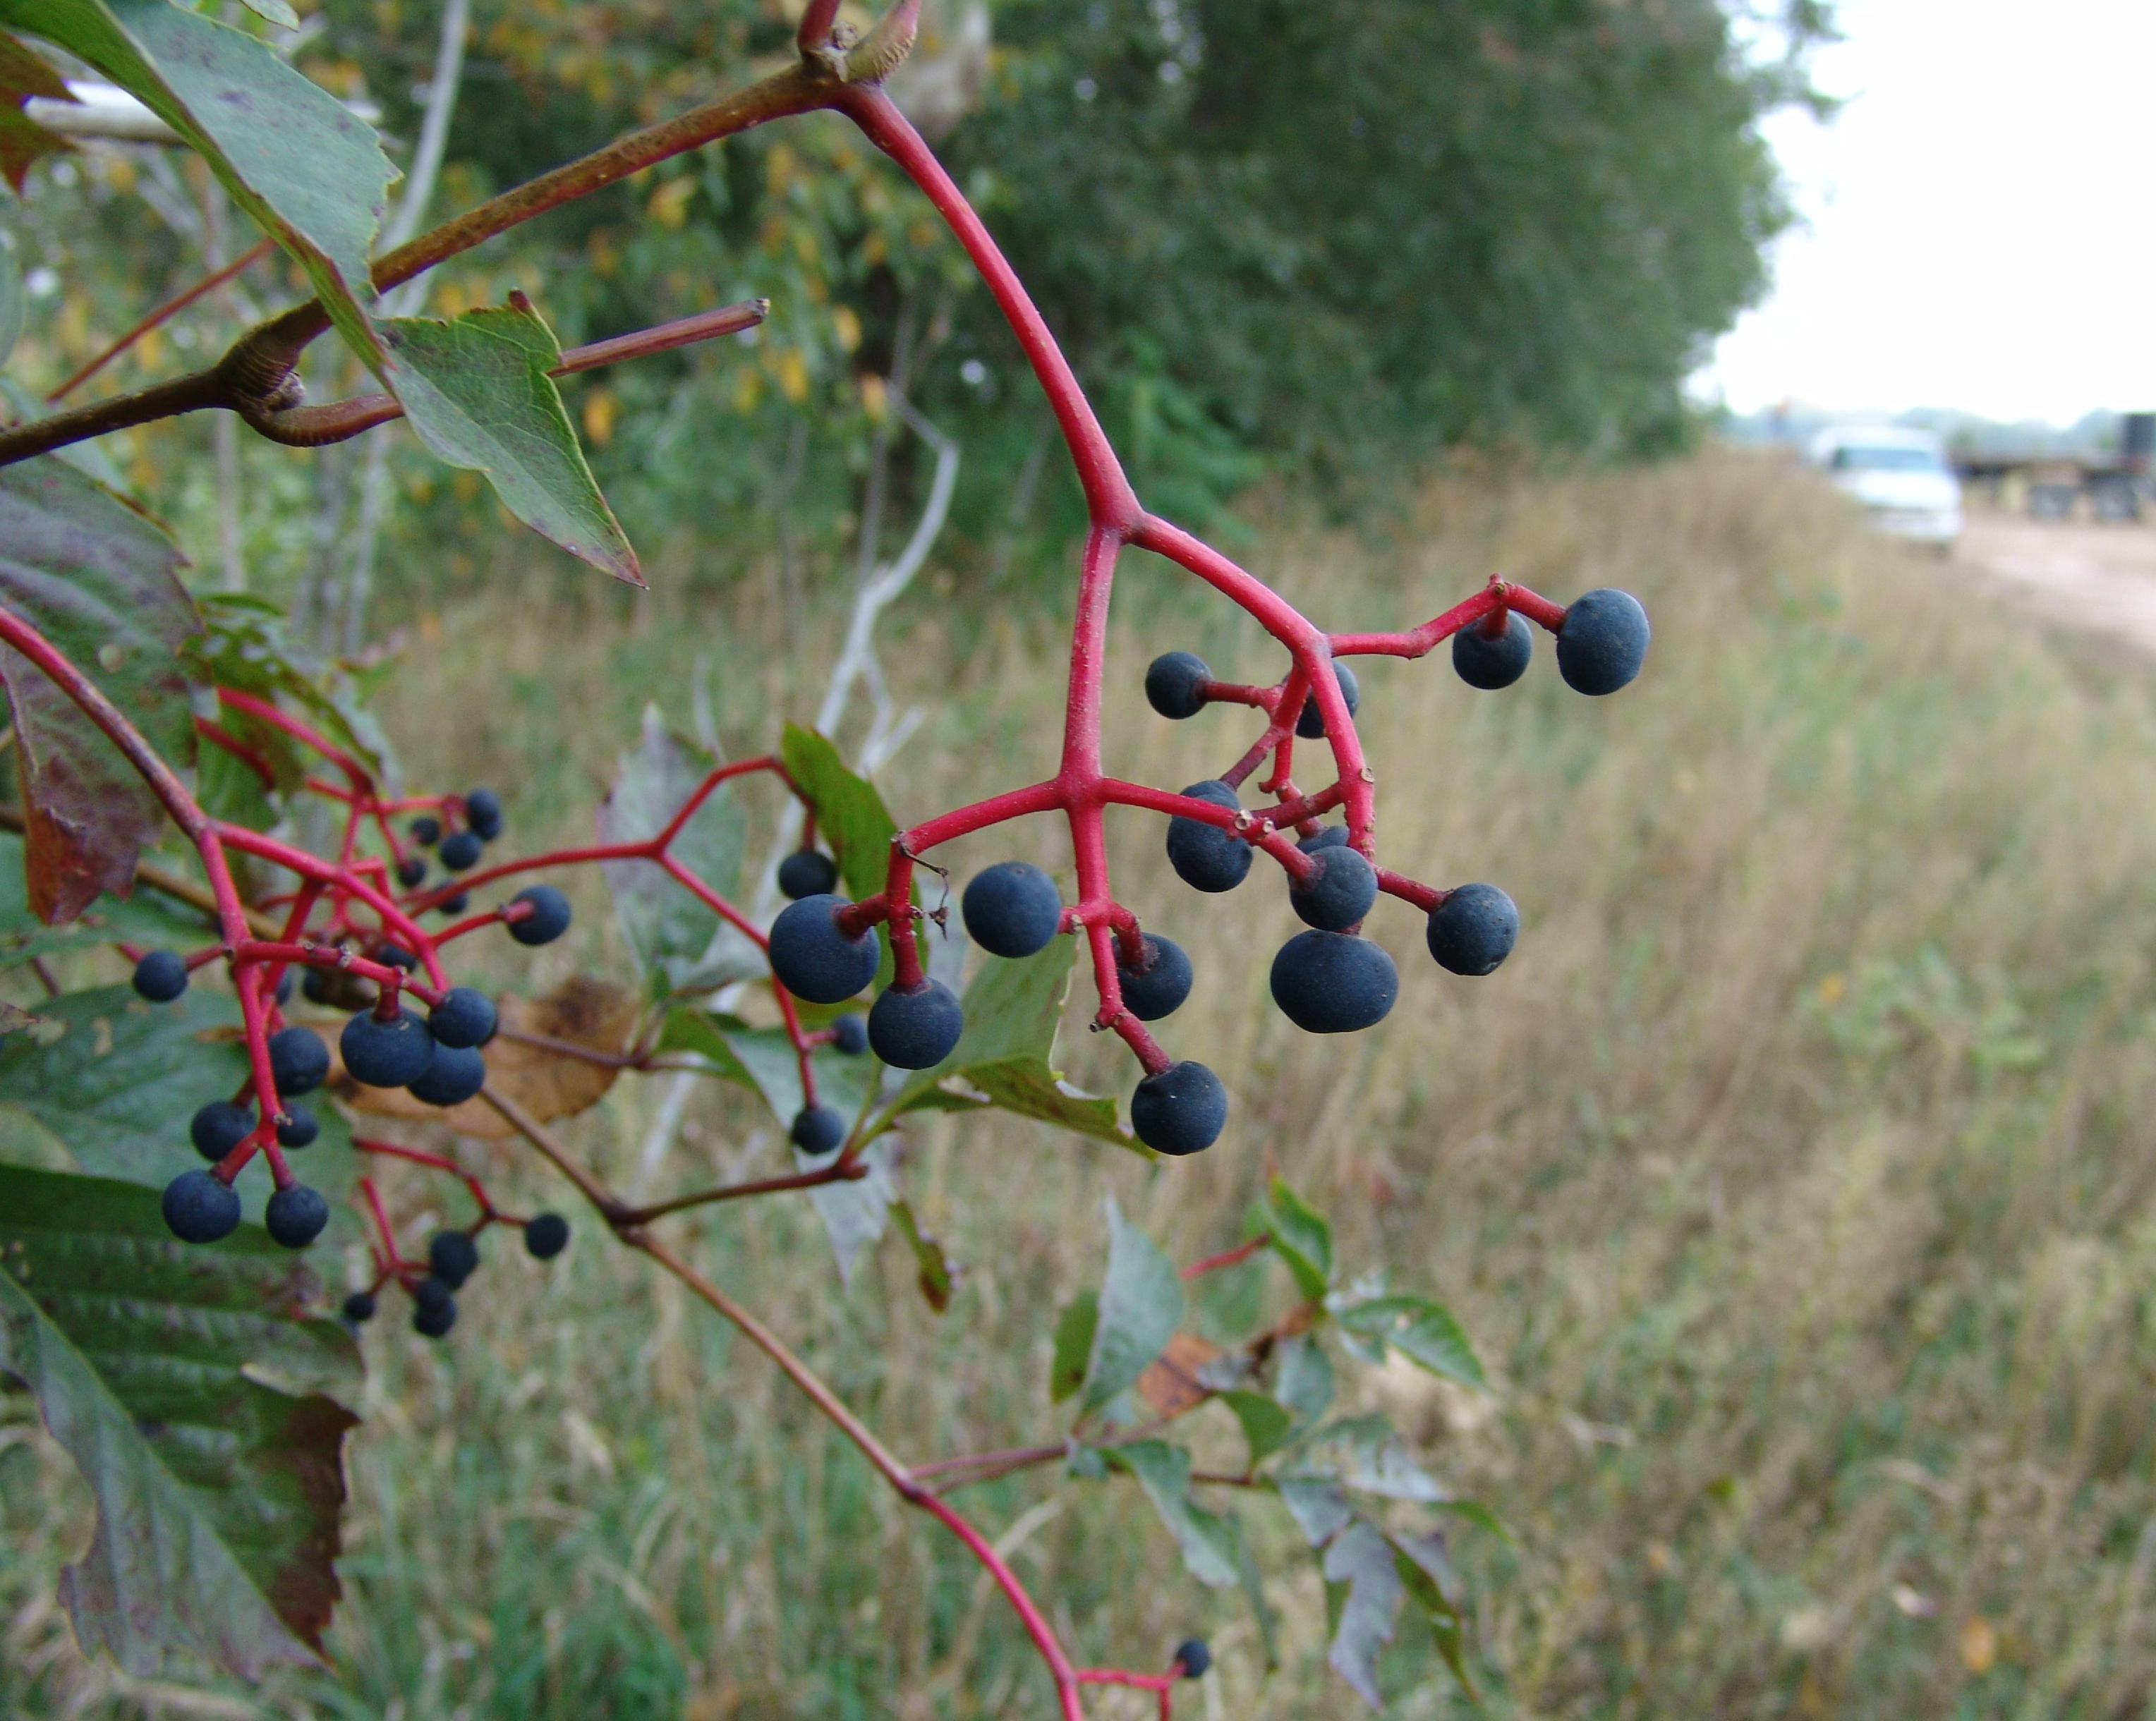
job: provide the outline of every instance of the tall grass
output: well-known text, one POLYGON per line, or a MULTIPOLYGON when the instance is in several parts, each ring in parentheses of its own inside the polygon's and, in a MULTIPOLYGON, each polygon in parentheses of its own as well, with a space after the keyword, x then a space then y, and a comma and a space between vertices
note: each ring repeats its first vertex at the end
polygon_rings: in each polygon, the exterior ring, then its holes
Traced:
MULTIPOLYGON (((929 1314, 891 1242, 842 1292, 806 1206, 778 1202, 681 1222, 701 1262, 771 1317, 910 1456, 1053 1437, 1045 1359, 1058 1302, 1099 1268, 1106 1191, 1185 1256, 1224 1245, 1270 1166, 1332 1211, 1347 1253, 1449 1299, 1477 1335, 1498 1386, 1480 1403, 1389 1375, 1372 1386, 1449 1479, 1495 1506, 1517 1540, 1466 1542, 1477 1679, 1494 1716, 2114 1716, 2142 1712, 2156 1667, 2150 1302, 2156 1294, 2156 715, 2144 671, 2051 638, 1945 571, 1862 537, 1839 503, 1773 467, 1721 458, 1640 474, 1436 485, 1378 542, 1264 519, 1255 566, 1334 627, 1395 625, 1432 613, 1496 571, 1561 598, 1604 583, 1639 592, 1657 630, 1645 679, 1604 702, 1567 694, 1543 653, 1521 688, 1478 695, 1439 661, 1370 665, 1362 724, 1381 781, 1383 853, 1419 875, 1499 882, 1520 901, 1527 930, 1500 975, 1470 983, 1435 971, 1404 910, 1373 925, 1402 962, 1402 999, 1385 1025, 1349 1042, 1301 1037, 1269 1005, 1265 968, 1292 921, 1275 884, 1201 900, 1174 883, 1147 819, 1115 832, 1123 890, 1196 960, 1199 988, 1163 1037, 1227 1076, 1235 1119, 1214 1151, 1162 1170, 1009 1121, 943 1120, 914 1132, 906 1176, 927 1219, 969 1268, 950 1314, 929 1314)), ((1 1457, 0 1698, 22 1714, 916 1718, 1040 1714, 1045 1688, 1002 1607, 932 1527, 891 1501, 753 1353, 586 1228, 555 1268, 490 1260, 448 1345, 376 1333, 333 1669, 256 1693, 145 1690, 79 1663, 49 1596, 87 1522, 65 1462, 11 1404, 1 1457)), ((685 723, 699 655, 722 732, 737 751, 768 743, 779 711, 807 708, 823 653, 754 607, 591 590, 508 595, 424 622, 386 707, 415 776, 505 786, 518 841, 574 837, 647 697, 685 723)), ((961 1496, 1038 1583, 1083 1655, 1151 1659, 1188 1630, 1212 1635, 1221 1663, 1192 1711, 1210 1718, 1352 1715, 1358 1705, 1323 1669, 1322 1596, 1286 1526, 1252 1508, 1289 1626, 1286 1667, 1266 1684, 1235 1601, 1197 1590, 1132 1493, 1030 1476, 961 1496)), ((1046 771, 1056 739, 1060 670, 1036 617, 948 614, 924 597, 890 652, 896 678, 932 714, 886 785, 901 818, 1046 771)), ((1245 738, 1232 713, 1163 725, 1133 695, 1147 658, 1177 645, 1250 679, 1276 672, 1265 643, 1138 558, 1114 643, 1107 755, 1127 774, 1176 785, 1219 770, 1245 738)), ((699 1097, 662 1167, 639 1162, 653 1095, 627 1083, 573 1133, 615 1178, 669 1185, 778 1160, 778 1143, 726 1093, 699 1097)), ((1408 1627, 1394 1657, 1400 1718, 1461 1709, 1408 1627)), ((575 947, 542 953, 531 981, 617 960, 603 902, 582 884, 575 947)), ((964 845, 960 870, 1014 853, 1068 868, 1047 822, 964 845)), ((1077 1079, 1127 1086, 1130 1073, 1081 1032, 1068 1049, 1077 1079)), ((543 1181, 505 1153, 513 1188, 543 1181)))

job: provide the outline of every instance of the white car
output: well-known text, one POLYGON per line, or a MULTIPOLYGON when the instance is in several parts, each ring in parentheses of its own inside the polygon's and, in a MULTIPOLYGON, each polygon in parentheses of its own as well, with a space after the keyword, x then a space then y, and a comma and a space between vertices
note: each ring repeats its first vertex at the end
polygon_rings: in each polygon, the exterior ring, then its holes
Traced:
POLYGON ((1930 432, 1889 427, 1842 427, 1821 432, 1810 446, 1812 458, 1835 485, 1864 505, 1869 522, 1877 530, 1948 551, 1955 544, 1964 525, 1961 490, 1941 439, 1930 432))

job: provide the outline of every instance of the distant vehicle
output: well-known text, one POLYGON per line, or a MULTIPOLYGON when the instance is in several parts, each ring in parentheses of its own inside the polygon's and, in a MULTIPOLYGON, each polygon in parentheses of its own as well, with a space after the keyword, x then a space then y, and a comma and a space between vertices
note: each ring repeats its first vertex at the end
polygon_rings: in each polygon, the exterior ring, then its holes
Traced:
POLYGON ((1874 529, 1947 551, 1955 544, 1963 526, 1962 489, 1942 439, 1928 431, 1889 427, 1840 427, 1821 432, 1811 444, 1811 456, 1836 486, 1861 503, 1874 529))

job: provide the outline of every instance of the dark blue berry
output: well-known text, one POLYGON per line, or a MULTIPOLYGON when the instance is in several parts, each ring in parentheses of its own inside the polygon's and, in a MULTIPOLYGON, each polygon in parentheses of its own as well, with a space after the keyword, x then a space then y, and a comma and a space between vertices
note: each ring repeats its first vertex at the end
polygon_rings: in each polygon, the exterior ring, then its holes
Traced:
POLYGON ((1516 612, 1506 612, 1504 628, 1493 638, 1485 632, 1487 620, 1471 624, 1453 636, 1452 660, 1456 674, 1469 685, 1482 690, 1500 690, 1518 681, 1529 665, 1533 648, 1532 631, 1525 619, 1516 612))
POLYGON ((1193 985, 1193 968, 1187 954, 1174 941, 1157 935, 1144 935, 1142 940, 1143 955, 1138 967, 1127 966, 1122 940, 1116 942, 1116 971, 1123 1006, 1141 1021, 1152 1022, 1170 1015, 1185 1001, 1193 985))
MULTIPOLYGON (((1235 889, 1247 875, 1252 861, 1250 847, 1234 832, 1194 818, 1178 815, 1170 818, 1166 840, 1166 853, 1178 875, 1194 888, 1213 894, 1235 889)), ((1235 791, 1217 779, 1188 786, 1182 793, 1240 812, 1241 805, 1235 791)))
POLYGON ((162 1196, 162 1213, 169 1229, 182 1241, 198 1244, 213 1242, 230 1234, 240 1222, 240 1202, 236 1192, 205 1170, 184 1172, 167 1184, 162 1196))
POLYGON ((289 1002, 293 991, 294 981, 292 971, 288 966, 280 973, 275 991, 275 1001, 280 1007, 289 1002))
POLYGON ((1047 946, 1060 930, 1063 901, 1054 880, 1039 867, 1012 860, 990 867, 970 880, 962 897, 962 916, 970 938, 992 954, 1012 960, 1031 956, 1047 946))
POLYGON ((147 952, 137 961, 132 980, 133 987, 141 997, 157 1004, 173 1001, 186 991, 190 975, 185 960, 176 952, 157 950, 147 952))
POLYGON ((1440 966, 1455 974, 1479 977, 1494 971, 1511 952, 1517 940, 1520 924, 1517 909, 1505 891, 1487 884, 1471 884, 1451 890, 1430 914, 1425 936, 1430 953, 1440 966))
POLYGON ((834 1108, 820 1104, 803 1109, 796 1114, 790 1128, 790 1139, 795 1146, 809 1155, 820 1155, 834 1150, 843 1145, 849 1130, 845 1119, 834 1108))
POLYGON ((272 1240, 289 1249, 305 1248, 317 1238, 327 1224, 330 1211, 323 1197, 311 1187, 295 1183, 274 1192, 266 1205, 264 1224, 272 1240))
POLYGON ((412 953, 393 943, 383 943, 376 951, 376 960, 385 966, 394 967, 406 973, 415 971, 418 966, 417 959, 412 953))
POLYGON ((359 1007, 347 1001, 348 990, 344 984, 346 977, 337 971, 309 966, 301 981, 302 994, 311 1001, 322 1005, 338 1004, 344 1007, 359 1007))
MULTIPOLYGON (((1306 739, 1322 739, 1327 733, 1322 716, 1317 702, 1313 696, 1307 697, 1296 724, 1296 735, 1306 739)), ((1336 663, 1332 666, 1352 718, 1359 709, 1359 684, 1352 670, 1345 663, 1336 663)))
MULTIPOLYGON (((444 1337, 455 1325, 458 1312, 454 1297, 443 1287, 439 1302, 418 1304, 415 1309, 412 1324, 414 1331, 421 1336, 437 1339, 444 1337)), ((432 1282, 423 1282, 421 1289, 432 1282)))
POLYGON ((484 1046, 493 1037, 499 1022, 495 1005, 484 993, 466 986, 450 988, 440 1001, 432 1008, 427 1019, 429 1033, 439 1045, 459 1048, 484 1046))
POLYGON ((539 1214, 526 1222, 524 1227, 525 1245, 528 1253, 536 1259, 550 1259, 559 1255, 567 1247, 570 1236, 570 1223, 562 1216, 550 1212, 539 1214))
POLYGON ((1612 588, 1600 588, 1584 594, 1568 607, 1557 635, 1556 656, 1561 676, 1576 691, 1592 696, 1609 695, 1626 685, 1640 674, 1650 638, 1650 627, 1645 610, 1630 594, 1612 588))
POLYGON ((436 911, 444 918, 452 918, 464 914, 470 907, 470 895, 468 891, 460 891, 436 904, 436 911))
POLYGON ((408 827, 408 833, 413 841, 422 847, 431 847, 440 840, 442 834, 442 827, 439 820, 433 816, 422 816, 413 819, 408 827))
POLYGON ((1321 850, 1346 844, 1348 841, 1348 832, 1345 826, 1323 826, 1317 832, 1299 841, 1297 847, 1305 853, 1314 853, 1321 850))
POLYGON ((510 924, 511 936, 518 942, 531 946, 544 945, 559 938, 567 930, 572 919, 570 904, 562 892, 552 885, 538 884, 520 890, 511 899, 512 903, 526 903, 533 905, 531 913, 510 924))
POLYGON ((453 1290, 461 1288, 480 1264, 480 1254, 475 1240, 470 1233, 457 1229, 436 1232, 429 1240, 429 1262, 431 1275, 453 1290))
POLYGON ((1228 1099, 1219 1078, 1205 1065, 1186 1059, 1141 1081, 1133 1094, 1130 1109, 1132 1128, 1141 1142, 1159 1152, 1178 1157, 1196 1153, 1211 1145, 1224 1127, 1228 1099))
POLYGON ((865 1020, 859 1015, 850 1013, 836 1017, 830 1025, 834 1037, 832 1042, 835 1050, 846 1056, 856 1056, 866 1051, 869 1044, 865 1020))
POLYGON ((442 840, 439 851, 439 858, 444 867, 452 873, 464 872, 476 865, 482 857, 484 841, 476 830, 466 829, 453 832, 442 840))
POLYGON ((1397 997, 1399 976, 1390 956, 1382 947, 1366 940, 1341 932, 1312 930, 1292 937, 1276 955, 1270 972, 1271 992, 1277 1005, 1297 1027, 1314 1034, 1358 1032, 1384 1019, 1397 997))
POLYGON ((439 1279, 429 1277, 423 1279, 413 1288, 412 1293, 415 1304, 422 1310, 438 1310, 453 1304, 451 1288, 439 1279))
POLYGON ((1320 848, 1312 854, 1313 875, 1307 879, 1290 881, 1290 902, 1296 914, 1309 926, 1337 932, 1360 923, 1374 904, 1378 889, 1375 871, 1360 853, 1343 843, 1320 848))
POLYGON ((254 1127, 252 1111, 228 1101, 219 1100, 208 1103, 198 1110, 190 1123, 190 1136, 196 1150, 204 1160, 214 1162, 222 1160, 246 1138, 254 1127))
POLYGON ((877 998, 868 1017, 869 1040, 879 1059, 899 1069, 925 1069, 940 1063, 954 1049, 963 1030, 963 1013, 958 997, 942 981, 927 978, 911 988, 890 986, 877 998))
POLYGON ((1193 1638, 1184 1642, 1176 1648, 1173 1660, 1173 1667, 1185 1679, 1194 1680, 1203 1677, 1211 1667, 1212 1658, 1209 1647, 1204 1640, 1193 1638))
POLYGON ((821 893, 796 900, 778 916, 770 931, 768 955, 773 974, 794 996, 813 1003, 837 1004, 854 996, 873 980, 880 960, 880 945, 872 928, 850 938, 837 923, 837 914, 850 905, 844 897, 821 893))
POLYGON ((280 1146, 287 1150, 302 1149, 312 1144, 319 1137, 320 1125, 312 1109, 296 1104, 287 1105, 275 1125, 275 1137, 280 1146))
POLYGON ((781 863, 777 875, 778 888, 790 900, 799 900, 808 897, 834 894, 839 883, 839 871, 833 858, 810 847, 791 852, 781 863))
POLYGON ((408 853, 397 863, 396 873, 400 884, 407 889, 416 888, 424 881, 428 867, 423 856, 408 853))
POLYGON ((425 1073, 438 1047, 421 1019, 408 1008, 400 1008, 397 1016, 385 1022, 371 1010, 357 1014, 347 1022, 340 1037, 340 1050, 347 1073, 362 1084, 384 1088, 406 1086, 425 1073))
POLYGON ((363 1324, 373 1319, 377 1310, 377 1298, 372 1293, 365 1291, 357 1291, 348 1294, 342 1305, 342 1314, 345 1319, 354 1325, 363 1324))
POLYGON ((488 1071, 482 1054, 477 1048, 457 1047, 435 1044, 428 1067, 421 1075, 407 1084, 408 1092, 426 1104, 446 1108, 460 1104, 475 1096, 485 1084, 488 1071))
POLYGON ((503 812, 498 796, 490 789, 478 788, 469 792, 465 798, 465 815, 470 828, 484 842, 492 842, 501 836, 504 823, 503 812))
POLYGON ((311 1029, 297 1026, 285 1028, 269 1037, 268 1049, 272 1076, 280 1098, 296 1097, 317 1088, 327 1077, 331 1065, 329 1049, 320 1036, 311 1029))
POLYGON ((1143 684, 1147 699, 1157 713, 1172 720, 1183 720, 1195 715, 1208 703, 1204 686, 1211 679, 1210 668, 1203 659, 1190 653, 1178 651, 1158 656, 1148 667, 1143 684))

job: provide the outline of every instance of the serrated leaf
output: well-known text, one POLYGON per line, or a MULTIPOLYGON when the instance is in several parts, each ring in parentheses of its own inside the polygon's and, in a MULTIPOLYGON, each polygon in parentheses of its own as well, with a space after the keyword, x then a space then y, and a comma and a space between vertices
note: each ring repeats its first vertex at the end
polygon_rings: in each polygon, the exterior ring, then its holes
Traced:
POLYGON ((1254 1469, 1259 1462, 1288 1443, 1296 1420, 1287 1409, 1264 1393, 1240 1389, 1224 1391, 1218 1395, 1238 1420, 1249 1447, 1249 1466, 1254 1469))
POLYGON ((1081 1409, 1092 1412, 1132 1386, 1174 1335, 1183 1314, 1184 1300, 1180 1278, 1169 1259, 1141 1229, 1125 1220, 1112 1195, 1104 1202, 1110 1231, 1109 1264, 1099 1298, 1099 1315, 1088 1364, 1081 1409))
POLYGON ((1081 1290, 1060 1312, 1055 1332, 1050 1386, 1051 1402, 1060 1402, 1075 1394, 1084 1384, 1099 1319, 1099 1297, 1094 1290, 1081 1290))
POLYGON ((1391 1546, 1375 1528, 1358 1519, 1337 1534, 1325 1549, 1322 1570, 1327 1585, 1332 1636, 1327 1662, 1373 1709, 1383 1708, 1383 1699, 1377 1683, 1377 1661, 1394 1633, 1404 1590, 1391 1546))
MULTIPOLYGON (((711 1074, 752 1088, 760 1095, 777 1123, 788 1128, 804 1102, 798 1063, 792 1043, 781 1028, 751 1029, 706 1011, 680 1006, 668 1014, 660 1049, 694 1052, 706 1061, 711 1074)), ((844 1057, 826 1047, 816 1049, 811 1055, 820 1102, 833 1107, 850 1121, 858 1115, 866 1097, 870 1067, 865 1058, 844 1057)))
MULTIPOLYGON (((654 861, 610 860, 601 865, 625 937, 655 996, 712 990, 731 981, 763 975, 768 968, 757 948, 654 861)), ((613 785, 597 812, 601 842, 624 844, 651 837, 666 827, 717 763, 709 754, 669 730, 656 704, 646 705, 638 745, 621 756, 613 785)), ((747 827, 737 804, 723 783, 705 799, 670 846, 670 857, 720 896, 731 898, 737 888, 747 827)))
MULTIPOLYGON (((56 69, 31 49, 12 37, 0 34, 0 173, 18 194, 22 192, 29 167, 44 156, 73 151, 70 141, 29 119, 23 105, 32 96, 70 103, 77 101, 56 69)), ((0 361, 3 361, 20 325, 20 275, 15 282, 17 326, 0 345, 0 361)))
MULTIPOLYGON (((176 573, 182 561, 168 538, 147 519, 63 462, 44 457, 0 469, 0 605, 33 627, 104 692, 169 764, 184 767, 194 760, 194 720, 177 649, 201 622, 176 573)), ((102 892, 127 895, 141 850, 154 840, 165 816, 154 793, 79 707, 25 657, 0 647, 0 668, 13 710, 26 789, 28 898, 35 913, 49 924, 73 919, 102 892)))
POLYGON ((1274 1397, 1296 1416, 1297 1433, 1313 1426, 1329 1406, 1334 1393, 1334 1378, 1331 1361, 1318 1342, 1307 1335, 1295 1335, 1279 1343, 1274 1352, 1274 1397))
POLYGON ((637 558, 596 484, 551 371, 561 362, 559 343, 537 313, 522 305, 471 310, 447 323, 430 319, 397 319, 380 325, 389 357, 388 376, 416 433, 432 453, 452 466, 482 472, 512 515, 573 555, 634 586, 644 586, 637 558))
POLYGON ((1286 1264, 1304 1296, 1313 1300, 1322 1298, 1330 1283, 1333 1264, 1332 1237, 1329 1224, 1281 1179, 1276 1176, 1270 1181, 1267 1219, 1273 1249, 1286 1264))
POLYGON ((1373 1299, 1337 1312, 1337 1319, 1347 1331, 1383 1341, 1431 1373, 1475 1388, 1486 1390, 1486 1379, 1464 1329, 1448 1309, 1430 1299, 1410 1296, 1393 1296, 1373 1299))
MULTIPOLYGON (((290 700, 305 720, 387 787, 393 789, 397 773, 386 737, 352 686, 349 677, 287 638, 281 610, 265 600, 246 594, 208 593, 197 600, 205 631, 188 643, 182 653, 192 674, 203 683, 254 696, 274 705, 290 700)), ((225 705, 218 713, 218 725, 270 762, 280 790, 289 794, 320 761, 285 731, 225 705)))
MULTIPOLYGON (((880 1140, 870 1143, 859 1155, 868 1173, 860 1178, 811 1187, 808 1192, 830 1241, 844 1286, 850 1288, 853 1272, 861 1254, 880 1240, 898 1199, 895 1178, 896 1164, 891 1143, 880 1140)), ((796 1167, 807 1171, 829 1162, 828 1157, 813 1157, 795 1148, 793 1153, 796 1167)))
POLYGON ((12 832, 0 832, 0 970, 18 966, 38 957, 121 942, 182 950, 215 940, 218 935, 212 917, 146 889, 126 899, 106 895, 96 899, 76 919, 61 927, 47 926, 31 912, 26 891, 23 838, 12 832))
POLYGON ((165 1230, 154 1191, 108 1181, 0 1165, 0 1367, 29 1386, 48 1427, 74 1459, 97 1502, 97 1529, 86 1554, 64 1574, 62 1596, 85 1652, 107 1654, 138 1677, 157 1673, 168 1651, 198 1656, 242 1678, 258 1679, 275 1662, 313 1663, 340 1590, 334 1568, 344 1496, 341 1444, 357 1419, 328 1392, 353 1397, 359 1364, 352 1339, 336 1322, 305 1316, 320 1288, 300 1261, 249 1227, 213 1249, 180 1244, 165 1230))
POLYGON ((195 788, 198 802, 211 817, 259 832, 268 832, 283 815, 271 796, 275 779, 268 782, 253 764, 220 745, 213 739, 206 740, 200 750, 195 788))
POLYGON ((1394 1565, 1405 1594, 1421 1611, 1440 1652, 1453 1673, 1472 1697, 1475 1688, 1465 1667, 1462 1614, 1452 1599, 1458 1581, 1441 1532, 1415 1535, 1394 1534, 1389 1538, 1394 1550, 1394 1565))
POLYGON ((886 887, 891 842, 899 830, 873 784, 847 769, 831 741, 814 730, 789 722, 782 736, 781 757, 793 785, 814 810, 818 832, 835 858, 847 895, 856 901, 875 894, 886 887))
POLYGON ((287 30, 297 30, 300 27, 300 21, 296 13, 286 0, 242 0, 249 8, 267 22, 287 30))
POLYGON ((372 128, 255 38, 166 0, 0 0, 0 23, 42 38, 90 64, 151 109, 202 156, 238 204, 300 263, 341 334, 371 366, 380 366, 382 351, 364 307, 373 300, 368 258, 395 173, 372 128))
POLYGON ((918 1287, 932 1311, 939 1315, 947 1312, 952 1299, 954 1280, 953 1269, 938 1240, 922 1231, 909 1203, 902 1200, 892 1203, 891 1213, 915 1259, 918 1287))
POLYGON ((1438 1504, 1449 1499, 1449 1493, 1415 1462, 1385 1416, 1374 1413, 1337 1421, 1318 1432, 1312 1444, 1308 1459, 1356 1491, 1420 1503, 1438 1504))
POLYGON ((1233 1519, 1199 1508, 1189 1498, 1190 1455, 1184 1450, 1156 1440, 1102 1449, 1108 1463, 1132 1473, 1179 1546, 1187 1570, 1200 1582, 1214 1587, 1224 1587, 1240 1582, 1238 1537, 1233 1519))
POLYGON ((1321 1547, 1354 1519, 1353 1510, 1344 1490, 1336 1480, 1329 1477, 1297 1476, 1280 1478, 1274 1485, 1310 1547, 1321 1547))

